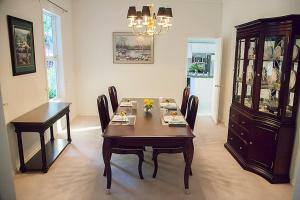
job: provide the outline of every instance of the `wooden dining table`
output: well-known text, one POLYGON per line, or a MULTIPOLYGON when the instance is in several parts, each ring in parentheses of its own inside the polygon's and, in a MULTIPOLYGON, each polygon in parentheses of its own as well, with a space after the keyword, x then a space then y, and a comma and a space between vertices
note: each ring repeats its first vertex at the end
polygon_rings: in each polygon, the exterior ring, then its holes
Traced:
MULTIPOLYGON (((186 154, 186 160, 184 172, 184 186, 187 193, 189 192, 189 178, 194 151, 193 138, 195 137, 192 131, 188 125, 179 127, 173 127, 163 124, 162 121, 163 112, 161 109, 159 99, 154 99, 153 107, 151 112, 145 112, 143 100, 142 98, 130 98, 130 100, 138 101, 135 110, 131 107, 119 107, 117 112, 124 111, 128 114, 136 115, 136 120, 134 125, 116 125, 111 122, 103 134, 103 146, 102 153, 107 175, 107 192, 110 192, 112 176, 110 160, 111 160, 112 148, 118 146, 139 146, 172 147, 176 147, 180 146, 183 147, 186 154)), ((178 114, 182 113, 177 109, 178 114)), ((175 177, 178 174, 174 174, 175 177)))

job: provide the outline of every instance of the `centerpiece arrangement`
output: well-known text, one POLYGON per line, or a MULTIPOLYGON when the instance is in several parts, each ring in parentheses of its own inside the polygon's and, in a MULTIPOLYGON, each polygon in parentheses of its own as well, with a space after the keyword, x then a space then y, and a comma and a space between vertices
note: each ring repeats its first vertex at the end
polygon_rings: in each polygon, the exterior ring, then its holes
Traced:
POLYGON ((144 99, 144 111, 147 112, 151 112, 153 105, 154 101, 151 99, 144 99))

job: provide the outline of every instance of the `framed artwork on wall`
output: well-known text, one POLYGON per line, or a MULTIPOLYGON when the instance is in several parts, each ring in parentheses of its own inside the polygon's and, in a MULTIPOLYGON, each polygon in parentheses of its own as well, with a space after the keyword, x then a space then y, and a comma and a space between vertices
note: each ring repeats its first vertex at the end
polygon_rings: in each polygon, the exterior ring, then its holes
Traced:
POLYGON ((114 32, 113 35, 113 63, 118 64, 153 64, 154 62, 154 45, 153 36, 144 36, 136 35, 130 32, 114 32))
POLYGON ((11 56, 13 76, 37 72, 36 71, 35 54, 34 45, 33 24, 32 22, 21 19, 11 16, 7 16, 8 26, 9 37, 11 56))

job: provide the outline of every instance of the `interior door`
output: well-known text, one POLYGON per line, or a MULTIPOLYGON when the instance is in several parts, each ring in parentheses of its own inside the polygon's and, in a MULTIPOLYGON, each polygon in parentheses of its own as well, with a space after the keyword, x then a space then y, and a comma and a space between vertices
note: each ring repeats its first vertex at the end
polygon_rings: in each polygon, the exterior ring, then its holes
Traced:
POLYGON ((216 57, 214 73, 214 77, 213 84, 214 84, 212 108, 212 118, 216 124, 218 123, 218 119, 219 103, 219 98, 221 86, 220 80, 221 82, 221 74, 222 56, 222 38, 217 38, 216 41, 216 57))

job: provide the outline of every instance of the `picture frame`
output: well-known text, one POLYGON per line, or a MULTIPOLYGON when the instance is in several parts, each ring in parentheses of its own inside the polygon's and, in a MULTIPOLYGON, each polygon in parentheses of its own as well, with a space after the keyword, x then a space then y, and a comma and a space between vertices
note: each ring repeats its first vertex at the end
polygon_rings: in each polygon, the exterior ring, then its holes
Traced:
POLYGON ((154 62, 154 40, 153 36, 145 36, 137 35, 131 32, 113 32, 113 63, 116 64, 153 64, 154 62))
POLYGON ((9 38, 11 55, 12 66, 13 76, 23 75, 24 74, 35 73, 36 71, 35 53, 34 44, 33 23, 19 18, 8 15, 7 18, 9 38))

